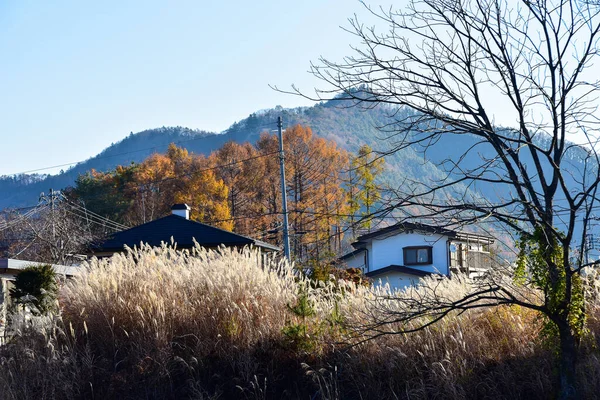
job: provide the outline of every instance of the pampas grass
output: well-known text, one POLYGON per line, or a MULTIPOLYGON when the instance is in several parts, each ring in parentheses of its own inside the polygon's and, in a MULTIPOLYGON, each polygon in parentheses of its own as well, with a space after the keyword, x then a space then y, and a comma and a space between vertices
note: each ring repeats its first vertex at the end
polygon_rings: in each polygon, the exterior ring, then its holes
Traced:
MULTIPOLYGON (((229 249, 177 251, 170 247, 150 248, 145 246, 111 258, 87 262, 83 273, 69 281, 60 291, 60 315, 19 321, 17 335, 0 350, 0 399, 49 399, 128 398, 143 399, 312 398, 317 399, 546 398, 552 394, 553 354, 538 337, 542 322, 534 312, 513 305, 450 315, 439 323, 411 334, 386 335, 370 341, 364 328, 386 313, 405 310, 407 303, 396 298, 421 298, 434 286, 438 295, 453 300, 472 290, 472 282, 463 277, 425 279, 421 287, 393 294, 387 287, 366 287, 345 282, 312 283, 284 261, 262 256, 258 251, 229 249)), ((599 386, 593 378, 600 370, 596 349, 590 343, 583 361, 589 386, 583 393, 594 393, 599 386)), ((590 328, 592 337, 599 327, 597 300, 590 300, 590 328)))

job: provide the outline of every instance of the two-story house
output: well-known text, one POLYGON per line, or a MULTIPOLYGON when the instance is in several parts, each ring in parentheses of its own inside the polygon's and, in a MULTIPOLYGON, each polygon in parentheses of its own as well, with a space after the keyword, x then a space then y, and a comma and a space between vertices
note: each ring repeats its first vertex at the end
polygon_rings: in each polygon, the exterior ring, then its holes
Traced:
POLYGON ((400 289, 416 283, 422 277, 432 274, 449 275, 454 272, 463 272, 472 277, 481 275, 490 265, 489 247, 495 239, 488 236, 451 230, 423 224, 403 222, 358 237, 352 245, 356 250, 340 258, 349 267, 360 268, 365 274, 376 282, 389 283, 391 287, 400 289))

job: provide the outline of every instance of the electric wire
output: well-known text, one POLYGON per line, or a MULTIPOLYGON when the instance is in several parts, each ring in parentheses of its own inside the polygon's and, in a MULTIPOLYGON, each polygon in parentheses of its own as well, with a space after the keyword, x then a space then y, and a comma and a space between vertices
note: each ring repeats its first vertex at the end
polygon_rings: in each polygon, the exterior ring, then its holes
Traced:
MULTIPOLYGON (((84 163, 84 162, 93 160, 93 161, 106 159, 115 157, 123 155, 126 155, 159 148, 165 145, 159 145, 131 151, 114 154, 100 157, 93 157, 83 160, 67 163, 51 166, 10 174, 4 176, 15 176, 27 174, 47 170, 84 163)), ((200 137, 172 142, 174 144, 179 144, 193 141, 206 138, 206 136, 200 136, 200 137)))
POLYGON ((91 211, 86 208, 85 207, 74 202, 69 199, 61 193, 62 199, 78 210, 85 213, 85 217, 93 218, 98 219, 121 229, 129 229, 130 227, 125 225, 109 219, 101 215, 91 211))
POLYGON ((0 232, 8 229, 19 224, 24 221, 32 217, 47 207, 47 205, 41 204, 31 209, 27 212, 19 215, 19 216, 12 220, 7 221, 3 221, 0 225, 0 232))

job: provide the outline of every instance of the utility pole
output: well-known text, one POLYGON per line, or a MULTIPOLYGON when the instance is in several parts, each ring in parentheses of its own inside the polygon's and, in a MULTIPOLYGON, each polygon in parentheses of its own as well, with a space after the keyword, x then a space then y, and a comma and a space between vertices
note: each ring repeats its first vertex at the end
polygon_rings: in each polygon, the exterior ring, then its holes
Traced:
POLYGON ((285 256, 288 261, 291 261, 290 251, 288 218, 287 201, 286 183, 285 176, 285 165, 284 160, 285 160, 283 144, 282 127, 282 119, 279 115, 277 123, 278 127, 279 143, 279 154, 280 162, 281 182, 282 202, 283 214, 283 234, 284 250, 285 256))
POLYGON ((587 264, 591 263, 590 262, 590 250, 593 250, 595 247, 595 243, 594 235, 592 234, 587 234, 586 237, 586 242, 584 248, 584 262, 587 264))
POLYGON ((55 193, 51 187, 49 191, 51 205, 51 209, 52 229, 53 240, 54 242, 56 236, 55 225, 55 193))
POLYGON ((44 202, 46 204, 50 203, 51 209, 51 215, 50 215, 52 227, 52 234, 51 257, 53 258, 53 262, 64 262, 64 260, 58 256, 63 247, 63 242, 61 238, 60 243, 56 244, 56 223, 55 206, 56 202, 61 200, 62 195, 61 191, 54 191, 51 187, 49 190, 48 196, 42 192, 39 197, 40 202, 44 202))
POLYGON ((42 192, 40 195, 40 201, 50 202, 51 208, 52 230, 53 241, 56 236, 55 221, 55 203, 62 195, 61 191, 54 191, 51 187, 47 196, 42 192))

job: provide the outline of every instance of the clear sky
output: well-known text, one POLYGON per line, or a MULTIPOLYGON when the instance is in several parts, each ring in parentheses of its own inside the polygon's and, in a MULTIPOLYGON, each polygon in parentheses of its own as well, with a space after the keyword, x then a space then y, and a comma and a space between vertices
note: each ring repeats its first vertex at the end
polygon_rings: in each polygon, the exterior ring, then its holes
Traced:
MULTIPOLYGON (((256 111, 277 106, 292 107, 313 104, 308 100, 274 91, 269 84, 285 89, 295 84, 306 92, 324 84, 308 73, 311 61, 317 61, 320 55, 334 61, 352 53, 350 46, 357 39, 339 27, 349 27, 348 18, 358 13, 362 23, 368 14, 358 0, 304 0, 300 1, 250 0, 118 0, 89 1, 73 0, 0 0, 0 175, 18 173, 87 159, 133 132, 164 126, 181 126, 219 132, 256 111)), ((502 96, 493 99, 495 122, 512 124, 516 118, 502 104, 502 96)), ((395 8, 403 8, 407 0, 393 1, 395 8)), ((374 4, 390 4, 391 0, 373 0, 374 4)), ((590 80, 598 79, 592 68, 590 80)), ((55 173, 59 168, 42 172, 55 173)))
POLYGON ((219 132, 255 111, 276 106, 292 107, 311 104, 297 97, 278 93, 269 88, 269 84, 287 87, 293 83, 307 90, 319 84, 307 73, 311 60, 316 61, 320 55, 338 59, 349 52, 350 35, 338 27, 347 25, 347 18, 362 10, 362 6, 354 0, 253 1, 243 0, 216 1, 200 0, 154 1, 150 0, 120 1, 66 1, 0 0, 0 176, 89 158, 130 133, 162 126, 183 126, 219 132))

